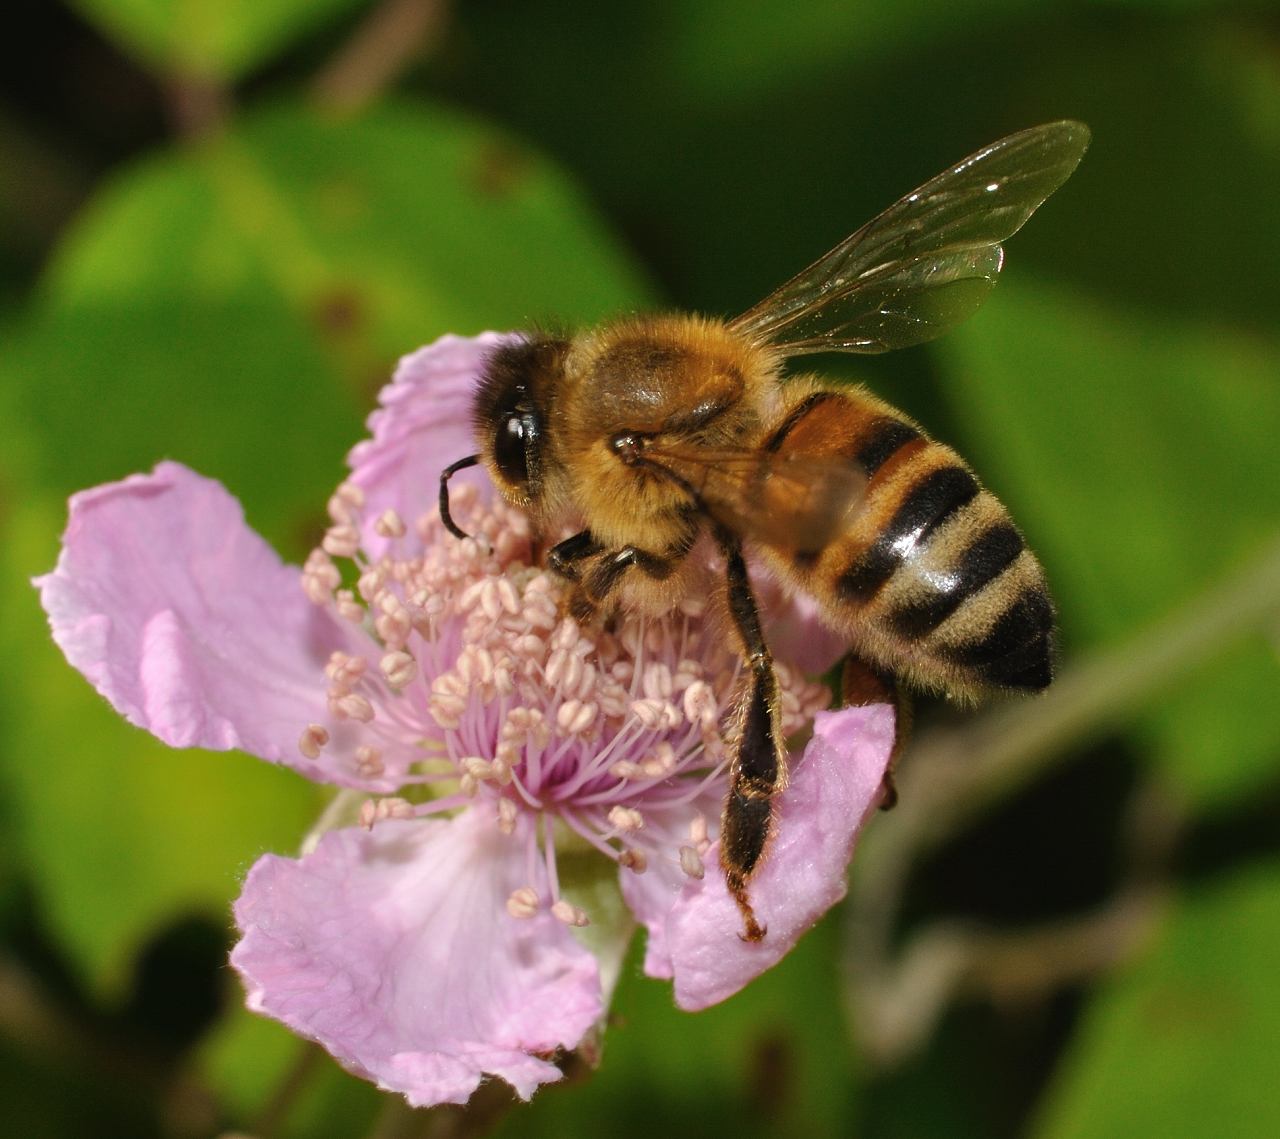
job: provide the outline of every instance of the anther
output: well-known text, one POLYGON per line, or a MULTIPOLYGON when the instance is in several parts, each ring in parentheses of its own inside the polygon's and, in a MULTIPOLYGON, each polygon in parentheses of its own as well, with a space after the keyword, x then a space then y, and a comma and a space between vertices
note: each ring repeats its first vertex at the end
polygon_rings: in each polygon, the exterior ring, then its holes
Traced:
POLYGON ((691 841, 702 850, 704 844, 709 844, 709 834, 707 821, 705 816, 700 812, 695 815, 690 824, 689 832, 691 841))
POLYGON ((664 663, 659 661, 650 664, 645 670, 643 680, 643 689, 647 697, 666 700, 670 698, 673 690, 671 669, 664 663))
POLYGON ((356 510, 363 508, 365 501, 365 495, 363 489, 355 483, 345 481, 336 487, 331 500, 337 500, 356 510))
POLYGON ((403 688, 416 677, 418 670, 417 661, 406 651, 394 651, 384 655, 380 662, 380 670, 390 685, 394 688, 403 688))
POLYGON ((677 607, 678 611, 685 616, 691 618, 700 618, 705 611, 706 604, 705 600, 691 594, 683 598, 677 607))
POLYGON ((676 759, 674 750, 669 743, 660 744, 655 754, 643 760, 640 766, 640 771, 647 779, 658 779, 670 774, 676 768, 676 759))
POLYGON ((704 879, 705 871, 701 856, 695 848, 686 844, 679 847, 680 868, 688 877, 699 880, 704 879))
POLYGON ((406 533, 406 525, 398 513, 393 508, 387 508, 378 518, 374 524, 375 533, 384 538, 400 538, 406 533))
POLYGON ((471 777, 477 781, 484 781, 492 778, 493 770, 491 762, 478 756, 469 756, 459 760, 459 766, 466 775, 471 777))
POLYGON ((364 723, 370 723, 374 718, 374 710, 369 700, 360 694, 354 693, 349 693, 331 701, 331 707, 335 715, 344 719, 351 719, 364 723))
POLYGON ((341 581, 341 574, 328 555, 322 550, 317 549, 310 553, 304 566, 302 576, 303 589, 309 599, 316 604, 326 604, 341 581))
POLYGON ((325 675, 339 693, 345 693, 357 684, 366 671, 368 663, 365 658, 338 651, 334 651, 325 667, 325 675))
POLYGON ((715 696, 711 686, 702 680, 696 680, 685 690, 683 701, 683 709, 687 720, 692 724, 709 727, 717 722, 719 713, 715 696))
POLYGON ((650 698, 631 701, 630 711, 643 726, 651 730, 655 730, 666 726, 668 718, 668 709, 675 710, 670 704, 662 700, 650 698))
POLYGON ((375 777, 384 773, 381 751, 373 746, 361 745, 355 749, 355 758, 358 774, 365 777, 375 777))
POLYGON ((502 609, 509 615, 517 615, 520 611, 520 600, 514 585, 510 579, 506 577, 498 578, 496 585, 497 598, 502 609))
POLYGON ((354 624, 361 623, 364 619, 366 612, 365 608, 356 600, 353 591, 343 589, 337 591, 334 598, 337 611, 341 618, 354 624))
POLYGON ((455 730, 461 725, 461 718, 467 707, 467 700, 460 695, 444 692, 434 692, 428 704, 428 710, 439 726, 446 730, 455 730))
POLYGON ((566 735, 577 735, 587 730, 595 720, 597 713, 597 707, 594 703, 575 700, 567 700, 557 709, 556 720, 558 728, 566 735))
POLYGON ((498 801, 497 810, 497 821, 500 832, 506 835, 512 835, 515 830, 518 813, 518 808, 512 800, 501 797, 498 801))
MULTIPOLYGON (((491 779, 500 786, 509 786, 513 780, 515 757, 504 754, 503 748, 500 744, 491 766, 491 779)), ((514 752, 514 749, 507 748, 509 752, 514 752)))
POLYGON ((300 737, 298 746, 301 753, 304 757, 313 760, 317 759, 322 749, 329 741, 330 735, 327 729, 318 724, 310 724, 305 728, 300 737))
POLYGON ((360 543, 359 532, 355 526, 343 523, 332 527, 327 530, 321 544, 324 551, 335 557, 352 558, 358 552, 360 543))
POLYGON ((539 905, 539 898, 537 892, 530 886, 523 886, 514 891, 507 900, 506 907, 509 915, 515 918, 531 918, 537 913, 539 905))
POLYGON ((361 598, 368 602, 372 601, 384 586, 386 575, 385 567, 379 562, 368 569, 358 577, 356 588, 361 598))
POLYGON ((375 823, 387 819, 409 819, 414 817, 414 808, 411 803, 401 797, 387 797, 375 800, 366 800, 361 806, 358 819, 360 825, 371 830, 375 823))
POLYGON ((565 924, 576 927, 584 927, 590 924, 586 913, 581 909, 561 898, 550 907, 552 915, 565 924))
POLYGON ((618 804, 612 807, 607 816, 609 822, 617 830, 621 832, 633 832, 643 828, 644 820, 639 810, 618 804))

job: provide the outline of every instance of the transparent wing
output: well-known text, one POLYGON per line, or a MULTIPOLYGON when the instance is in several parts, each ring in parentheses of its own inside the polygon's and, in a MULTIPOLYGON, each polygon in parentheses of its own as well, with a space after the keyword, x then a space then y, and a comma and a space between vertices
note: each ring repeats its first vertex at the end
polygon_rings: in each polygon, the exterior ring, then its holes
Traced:
POLYGON ((974 313, 994 286, 1003 263, 1002 242, 1015 233, 1076 168, 1089 142, 1090 132, 1081 122, 1063 121, 1028 129, 990 144, 907 195, 729 325, 757 343, 770 343, 788 356, 823 351, 877 353, 921 343, 939 335, 974 313))
POLYGON ((773 454, 756 450, 714 449, 655 443, 646 452, 646 459, 677 474, 683 482, 696 489, 711 515, 744 537, 776 548, 819 551, 847 525, 864 500, 867 480, 863 469, 851 460, 832 456, 804 454, 773 454))

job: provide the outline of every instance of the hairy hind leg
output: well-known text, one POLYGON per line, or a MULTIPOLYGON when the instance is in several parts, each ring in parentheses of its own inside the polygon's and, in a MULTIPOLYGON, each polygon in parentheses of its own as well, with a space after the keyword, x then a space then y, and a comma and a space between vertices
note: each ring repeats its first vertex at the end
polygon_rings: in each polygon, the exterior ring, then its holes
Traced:
POLYGON ((755 917, 746 884, 762 859, 773 829, 774 800, 787 784, 786 752, 782 743, 777 685, 770 654, 762 632, 757 607, 752 592, 738 537, 717 527, 717 539, 726 557, 729 609, 742 642, 743 658, 749 669, 749 691, 742 718, 737 748, 730 770, 730 786, 721 823, 721 863, 729 890, 743 916, 745 941, 760 941, 767 933, 755 917))

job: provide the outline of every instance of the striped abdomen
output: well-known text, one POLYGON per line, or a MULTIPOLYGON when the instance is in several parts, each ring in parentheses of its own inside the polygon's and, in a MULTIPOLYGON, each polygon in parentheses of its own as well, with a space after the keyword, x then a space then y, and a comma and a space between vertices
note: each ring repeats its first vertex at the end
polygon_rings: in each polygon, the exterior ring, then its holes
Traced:
POLYGON ((984 489, 954 451, 933 441, 895 409, 864 392, 817 390, 798 397, 764 444, 776 459, 845 459, 866 473, 865 494, 820 549, 771 548, 772 561, 802 590, 821 600, 831 622, 848 633, 859 654, 921 686, 974 697, 991 688, 1041 689, 1051 681, 1053 612, 1041 567, 999 501, 984 489))

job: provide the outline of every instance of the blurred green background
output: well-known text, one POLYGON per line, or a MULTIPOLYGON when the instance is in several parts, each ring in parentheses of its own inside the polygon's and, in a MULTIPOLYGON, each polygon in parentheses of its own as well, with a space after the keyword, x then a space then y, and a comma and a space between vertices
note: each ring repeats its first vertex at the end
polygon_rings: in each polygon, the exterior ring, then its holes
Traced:
POLYGON ((1280 1133, 1280 544, 1280 19, 1273 5, 1189 0, 810 0, 661 0, 641 5, 469 0, 13 0, 0 50, 0 1110, 8 1134, 52 1136, 327 1136, 657 1134, 940 1136, 1274 1136, 1280 1133), (772 973, 728 1004, 694 1017, 673 1011, 668 987, 626 969, 601 1067, 512 1110, 494 1094, 472 1112, 410 1113, 244 1010, 226 963, 229 899, 259 852, 293 850, 323 799, 300 779, 238 754, 172 753, 118 719, 54 650, 27 578, 53 565, 68 493, 176 458, 224 481, 275 545, 297 560, 320 532, 324 501, 395 358, 442 333, 586 320, 650 305, 736 313, 896 198, 963 155, 1013 130, 1063 116, 1089 122, 1095 141, 1079 171, 1011 243, 1004 280, 980 315, 938 344, 871 360, 821 359, 824 371, 865 379, 971 458, 1040 551, 1062 611, 1063 677, 1047 698, 971 715, 925 705, 898 811, 875 820, 853 872, 853 896, 772 973))

